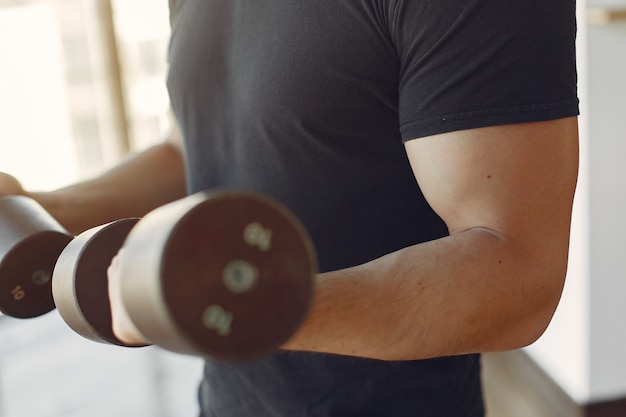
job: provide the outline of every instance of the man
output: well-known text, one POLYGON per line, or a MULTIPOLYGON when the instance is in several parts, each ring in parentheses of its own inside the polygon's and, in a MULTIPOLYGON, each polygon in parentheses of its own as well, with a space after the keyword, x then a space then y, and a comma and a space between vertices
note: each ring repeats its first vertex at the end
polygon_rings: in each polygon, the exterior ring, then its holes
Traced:
MULTIPOLYGON (((316 294, 310 314, 297 333, 275 355, 249 364, 224 364, 208 359, 200 395, 203 416, 483 416, 478 353, 512 349, 530 344, 543 333, 557 305, 565 278, 571 209, 578 163, 574 1, 502 0, 349 0, 341 2, 278 0, 185 0, 174 2, 168 85, 182 138, 154 147, 98 178, 51 193, 33 195, 73 232, 116 218, 142 214, 166 202, 200 190, 220 188, 251 189, 283 201, 304 223, 316 244, 322 273, 316 277, 316 294)), ((117 322, 118 335, 130 342, 142 339, 123 319, 117 322)), ((24 192, 13 182, 13 192, 24 192)))

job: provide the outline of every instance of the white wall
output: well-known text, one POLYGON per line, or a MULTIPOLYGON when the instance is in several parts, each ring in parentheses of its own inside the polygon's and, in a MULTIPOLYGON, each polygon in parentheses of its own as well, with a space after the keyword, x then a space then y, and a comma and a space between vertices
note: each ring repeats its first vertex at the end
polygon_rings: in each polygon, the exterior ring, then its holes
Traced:
POLYGON ((591 259, 590 282, 591 327, 590 338, 590 387, 592 400, 626 396, 626 327, 624 323, 626 314, 626 201, 626 22, 605 27, 589 27, 589 111, 591 144, 590 155, 590 221, 590 249, 591 259))

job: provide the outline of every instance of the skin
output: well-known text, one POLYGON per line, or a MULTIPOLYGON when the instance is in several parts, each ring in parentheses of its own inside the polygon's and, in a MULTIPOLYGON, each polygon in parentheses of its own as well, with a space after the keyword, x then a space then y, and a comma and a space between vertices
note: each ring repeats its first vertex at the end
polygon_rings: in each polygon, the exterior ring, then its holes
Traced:
MULTIPOLYGON (((565 278, 572 204, 578 169, 578 138, 576 117, 559 120, 483 128, 448 133, 407 142, 406 150, 415 175, 427 200, 448 226, 451 236, 405 248, 365 264, 319 275, 316 280, 316 293, 310 313, 298 331, 282 348, 289 350, 313 351, 391 360, 411 360, 469 353, 507 350, 529 345, 541 335, 549 323, 560 298, 565 278)), ((183 165, 176 139, 136 156, 119 167, 93 180, 55 192, 30 194, 73 230, 80 230, 114 216, 140 215, 159 205, 180 197, 184 190, 183 165), (85 207, 96 211, 86 216, 85 207)), ((116 336, 130 344, 148 342, 132 325, 119 301, 119 279, 114 262, 109 270, 116 336)), ((0 175, 0 195, 15 192, 15 182, 0 175)))
POLYGON ((404 249, 363 265, 321 275, 318 281, 315 303, 307 321, 284 347, 289 349, 336 353, 390 360, 420 359, 469 353, 507 350, 525 346, 533 342, 544 332, 557 306, 565 280, 572 202, 577 175, 578 159, 577 128, 575 118, 556 121, 479 129, 450 133, 408 142, 406 148, 417 179, 429 203, 447 224, 451 236, 404 249))
POLYGON ((15 194, 24 195, 35 199, 69 231, 76 235, 90 228, 118 219, 130 217, 141 217, 157 207, 185 196, 185 188, 184 167, 180 150, 180 140, 176 131, 166 141, 146 150, 139 154, 131 156, 112 169, 93 179, 50 192, 31 192, 24 190, 19 182, 7 173, 0 173, 0 196, 15 194))

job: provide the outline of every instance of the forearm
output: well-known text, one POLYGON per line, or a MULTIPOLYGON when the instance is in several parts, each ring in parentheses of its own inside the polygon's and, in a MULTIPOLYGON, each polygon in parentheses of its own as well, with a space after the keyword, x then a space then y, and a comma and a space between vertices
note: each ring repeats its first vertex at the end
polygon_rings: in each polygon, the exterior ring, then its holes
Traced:
POLYGON ((421 190, 433 209, 447 225, 451 236, 403 249, 364 265, 319 276, 315 299, 308 319, 284 348, 336 353, 393 360, 428 358, 469 353, 512 349, 532 343, 547 327, 557 306, 564 282, 567 262, 572 204, 577 175, 578 159, 577 123, 575 117, 552 121, 492 127, 453 132, 407 142, 405 146, 421 190))
POLYGON ((473 229, 441 239, 407 248, 363 265, 320 275, 317 284, 316 294, 310 314, 297 333, 284 345, 285 349, 323 352, 375 358, 386 360, 406 360, 510 349, 531 343, 543 332, 557 305, 565 273, 566 245, 540 259, 539 251, 525 249, 514 241, 484 229, 473 229))
POLYGON ((93 179, 50 192, 31 192, 26 194, 36 200, 70 231, 76 234, 94 226, 121 218, 142 216, 154 208, 184 196, 185 192, 184 166, 180 152, 171 143, 167 142, 148 149, 130 158, 114 168, 93 179))

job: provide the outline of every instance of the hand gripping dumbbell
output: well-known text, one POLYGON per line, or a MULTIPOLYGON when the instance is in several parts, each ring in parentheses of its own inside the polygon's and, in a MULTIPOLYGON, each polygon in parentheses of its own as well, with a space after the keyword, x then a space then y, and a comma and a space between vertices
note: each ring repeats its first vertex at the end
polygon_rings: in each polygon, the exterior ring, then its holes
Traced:
MULTIPOLYGON (((62 254, 72 253, 75 269, 71 272, 77 287, 68 292, 66 296, 78 298, 84 306, 85 313, 99 328, 106 329, 107 323, 110 329, 111 324, 110 311, 105 310, 108 306, 106 269, 128 233, 138 219, 124 219, 91 230, 76 238, 68 232, 46 211, 35 200, 22 196, 8 196, 0 199, 0 309, 4 314, 18 318, 33 318, 47 313, 55 308, 55 302, 53 298, 52 283, 58 261, 62 254)), ((103 332, 104 339, 112 343, 121 344, 110 332, 103 332)), ((65 275, 68 276, 67 265, 63 264, 65 275)))
POLYGON ((124 243, 119 265, 123 301, 133 322, 142 334, 156 345, 172 351, 237 361, 253 359, 271 353, 292 335, 307 313, 313 290, 313 277, 317 268, 313 245, 301 224, 291 213, 275 201, 259 194, 247 192, 222 192, 217 194, 199 193, 156 209, 144 217, 131 231, 124 243))
POLYGON ((82 335, 96 341, 120 344, 111 331, 110 312, 106 288, 106 268, 119 247, 119 241, 124 240, 120 266, 124 303, 135 325, 153 343, 169 350, 229 360, 248 360, 268 354, 277 348, 293 333, 305 316, 311 299, 313 276, 316 270, 316 260, 312 244, 299 222, 284 208, 269 198, 249 192, 227 192, 216 194, 200 193, 162 207, 150 213, 142 220, 126 219, 87 231, 69 243, 59 256, 52 279, 52 288, 56 305, 61 315, 73 329, 82 335))

